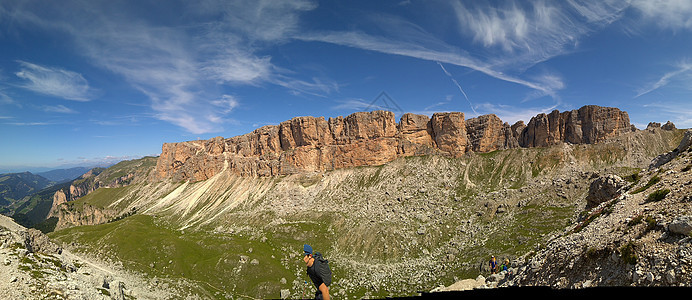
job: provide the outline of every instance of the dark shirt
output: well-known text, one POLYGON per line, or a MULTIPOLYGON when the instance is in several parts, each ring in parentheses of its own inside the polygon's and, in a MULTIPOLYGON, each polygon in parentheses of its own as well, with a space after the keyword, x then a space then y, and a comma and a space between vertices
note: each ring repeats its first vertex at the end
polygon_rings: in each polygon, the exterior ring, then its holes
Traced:
POLYGON ((326 266, 321 266, 322 262, 317 259, 315 259, 312 266, 307 268, 307 273, 313 283, 319 292, 319 287, 323 282, 327 286, 329 286, 331 282, 331 274, 328 274, 329 270, 326 266))
POLYGON ((316 268, 317 262, 315 261, 312 266, 307 268, 307 273, 313 283, 319 291, 319 287, 324 281, 320 275, 318 273, 316 268))

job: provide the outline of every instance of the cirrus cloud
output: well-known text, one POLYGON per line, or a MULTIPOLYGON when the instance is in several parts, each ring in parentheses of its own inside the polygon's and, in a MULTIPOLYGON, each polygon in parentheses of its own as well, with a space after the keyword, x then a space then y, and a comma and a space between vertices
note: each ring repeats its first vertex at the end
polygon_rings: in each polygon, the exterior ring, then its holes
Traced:
POLYGON ((60 68, 43 66, 23 61, 17 61, 20 65, 20 70, 14 74, 24 81, 19 85, 26 89, 39 93, 68 100, 81 101, 90 101, 92 98, 92 91, 86 79, 79 73, 60 68))
MULTIPOLYGON (((180 3, 169 10, 158 11, 156 18, 149 18, 142 12, 138 1, 102 2, 67 1, 59 3, 46 3, 39 1, 26 1, 19 4, 0 4, 0 19, 10 20, 17 26, 31 26, 63 35, 92 65, 108 70, 124 79, 127 83, 147 97, 155 118, 177 125, 191 133, 198 134, 222 131, 223 125, 230 122, 230 113, 240 104, 240 99, 229 100, 226 89, 230 87, 269 84, 282 86, 296 93, 324 94, 336 90, 330 81, 305 80, 294 76, 290 71, 274 66, 271 56, 262 53, 266 49, 287 41, 293 31, 297 30, 300 13, 314 9, 317 4, 308 0, 274 1, 227 1, 206 0, 193 3, 180 3)), ((25 87, 34 91, 79 101, 89 101, 88 84, 80 74, 56 68, 48 68, 23 62, 23 70, 16 74, 26 81, 25 87)))

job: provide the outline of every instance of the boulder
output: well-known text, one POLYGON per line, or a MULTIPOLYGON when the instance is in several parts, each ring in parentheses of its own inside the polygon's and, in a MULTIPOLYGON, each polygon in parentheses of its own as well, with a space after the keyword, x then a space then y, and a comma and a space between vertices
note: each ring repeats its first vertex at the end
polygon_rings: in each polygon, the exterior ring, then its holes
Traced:
POLYGON ((605 176, 601 176, 593 181, 590 186, 586 199, 588 205, 592 207, 604 202, 612 199, 616 197, 621 193, 621 189, 627 185, 626 181, 616 175, 607 175, 605 176))
POLYGON ((40 231, 31 227, 27 231, 27 235, 28 239, 27 242, 29 251, 35 253, 37 252, 53 254, 61 254, 63 248, 54 243, 44 234, 40 231))
POLYGON ((280 292, 280 298, 282 299, 286 299, 290 298, 291 294, 289 289, 281 289, 280 292))
POLYGON ((684 235, 689 236, 692 231, 692 215, 688 215, 684 216, 681 216, 672 221, 668 226, 668 229, 670 232, 684 235))

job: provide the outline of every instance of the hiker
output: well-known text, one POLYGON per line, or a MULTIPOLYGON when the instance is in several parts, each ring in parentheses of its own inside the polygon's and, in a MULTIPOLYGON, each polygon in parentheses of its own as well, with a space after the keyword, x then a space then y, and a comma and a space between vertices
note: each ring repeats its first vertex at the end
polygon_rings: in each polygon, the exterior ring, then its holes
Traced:
POLYGON ((497 271, 497 263, 496 259, 494 255, 492 255, 490 261, 489 260, 489 265, 491 270, 491 274, 495 274, 497 271))
POLYGON ((509 260, 506 258, 505 258, 501 266, 500 265, 500 270, 503 271, 508 271, 509 265, 509 260))
POLYGON ((328 264, 328 260, 323 258, 320 252, 314 252, 310 245, 304 244, 304 257, 303 259, 307 266, 307 273, 310 278, 317 289, 315 293, 315 299, 326 300, 330 300, 329 290, 329 286, 331 283, 331 271, 328 264))

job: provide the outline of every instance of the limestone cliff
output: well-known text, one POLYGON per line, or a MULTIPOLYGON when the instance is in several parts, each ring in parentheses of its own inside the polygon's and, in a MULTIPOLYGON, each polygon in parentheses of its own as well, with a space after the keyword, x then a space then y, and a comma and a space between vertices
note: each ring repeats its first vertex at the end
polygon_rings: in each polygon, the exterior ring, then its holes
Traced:
POLYGON ((523 147, 543 147, 558 144, 564 142, 575 144, 593 144, 601 141, 607 138, 619 135, 626 132, 632 131, 632 127, 629 121, 629 117, 627 113, 616 108, 601 107, 593 105, 589 105, 576 110, 568 111, 560 113, 557 109, 549 114, 540 114, 532 118, 527 127, 523 130, 519 139, 519 145, 523 147))
POLYGON ((195 181, 206 180, 226 168, 241 176, 274 176, 361 166, 381 165, 400 157, 431 154, 459 157, 469 151, 484 152, 521 147, 541 147, 566 142, 577 144, 592 144, 632 130, 627 113, 615 108, 600 107, 592 105, 561 113, 557 111, 536 116, 526 125, 521 121, 511 126, 492 114, 466 120, 461 112, 434 113, 432 117, 407 113, 396 123, 394 113, 387 111, 359 112, 343 117, 330 118, 318 117, 297 117, 279 124, 261 127, 250 133, 226 139, 219 137, 207 140, 164 144, 156 166, 156 176, 161 179, 166 178, 195 181))
POLYGON ((68 202, 73 201, 101 187, 99 183, 93 179, 100 174, 104 170, 101 168, 95 168, 85 173, 75 180, 70 185, 56 191, 53 196, 53 200, 51 209, 49 212, 48 217, 52 216, 57 212, 57 208, 61 205, 68 202))
MULTIPOLYGON (((53 194, 52 205, 47 218, 53 217, 58 219, 54 230, 75 226, 101 224, 120 216, 123 212, 117 209, 100 205, 93 205, 88 202, 75 204, 75 200, 87 196, 100 189, 114 189, 145 181, 150 177, 149 173, 153 168, 157 158, 153 157, 146 157, 136 160, 121 162, 107 169, 97 168, 91 170, 64 187, 59 189, 53 194)), ((99 201, 93 199, 89 201, 99 201)))

